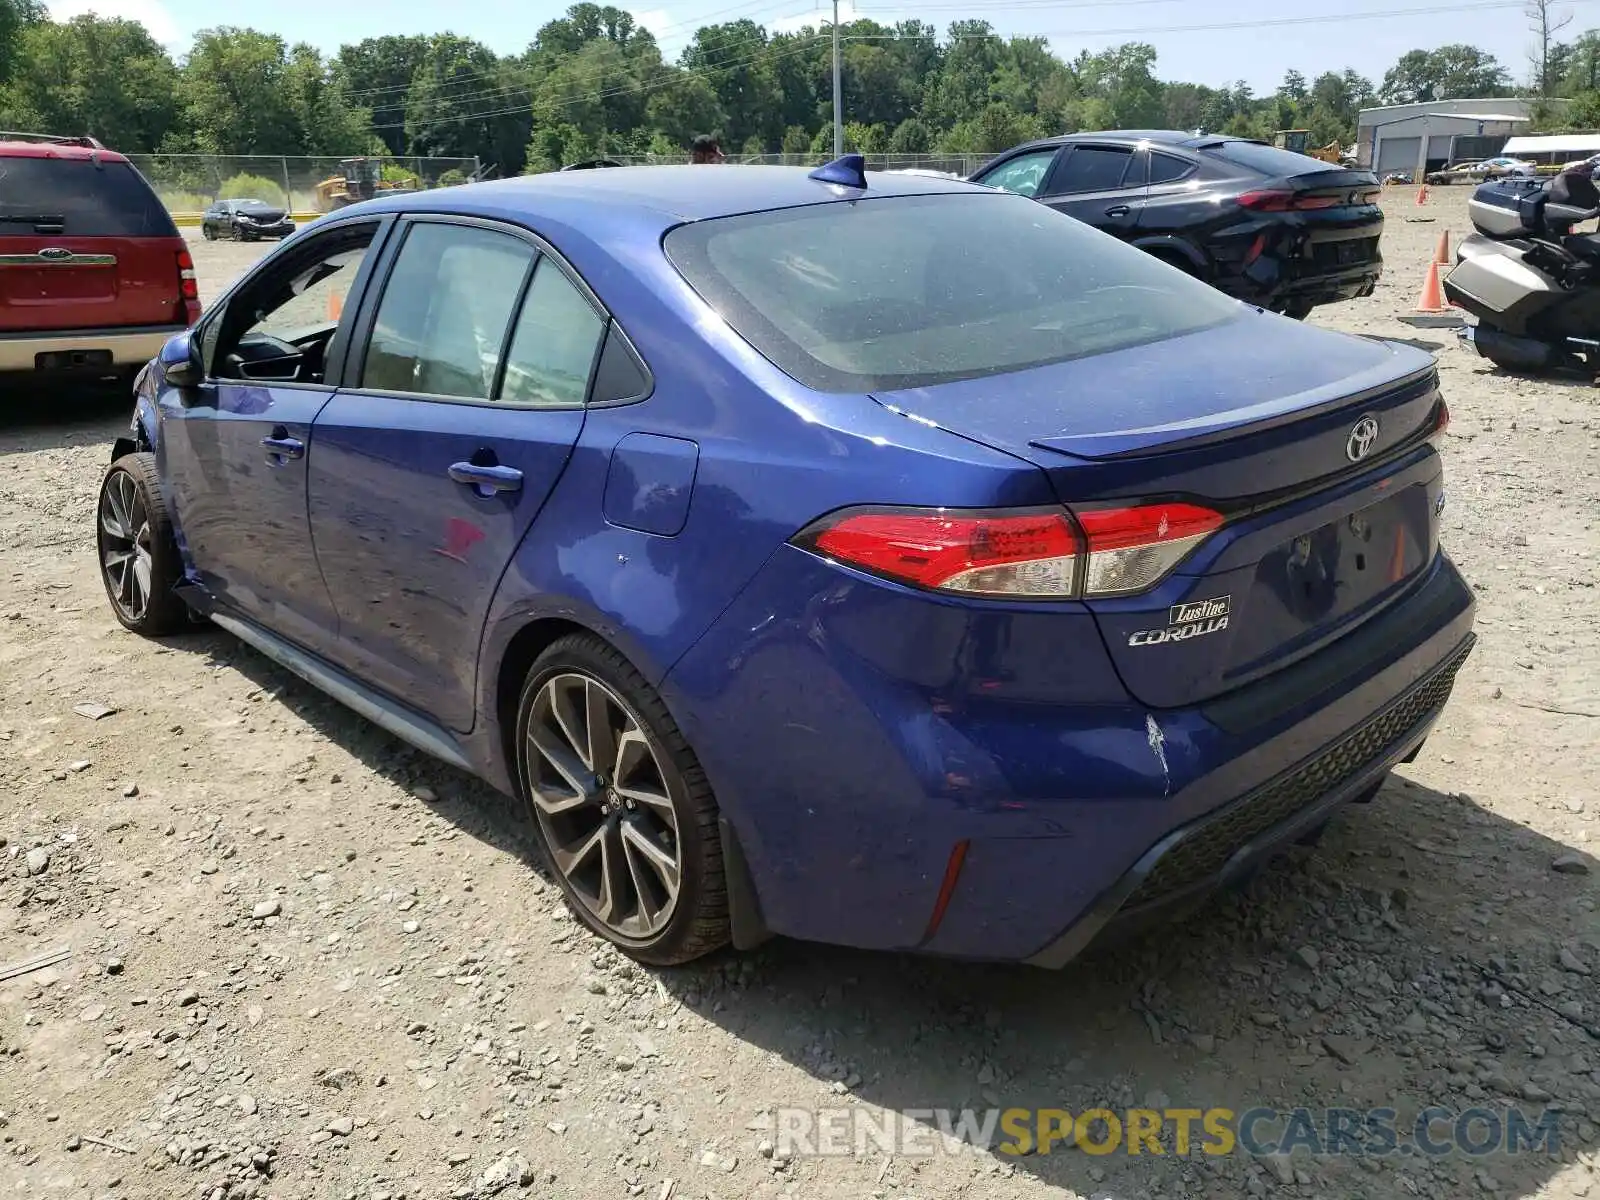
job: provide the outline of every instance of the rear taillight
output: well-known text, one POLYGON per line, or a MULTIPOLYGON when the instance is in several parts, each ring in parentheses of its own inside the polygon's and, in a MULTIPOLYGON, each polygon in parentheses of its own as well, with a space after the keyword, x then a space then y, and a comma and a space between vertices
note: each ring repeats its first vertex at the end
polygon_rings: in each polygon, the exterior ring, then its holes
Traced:
POLYGON ((1085 595, 1122 595, 1143 591, 1157 583, 1224 522, 1216 511, 1185 503, 1168 503, 1133 507, 1079 510, 1076 515, 1087 537, 1088 551, 1083 591, 1085 595))
POLYGON ((1434 415, 1434 423, 1427 439, 1437 445, 1442 444, 1451 420, 1450 413, 1447 402, 1441 397, 1434 415))
POLYGON ((1303 195, 1292 190, 1274 189, 1263 189, 1243 193, 1236 200, 1241 206, 1254 211, 1269 212, 1307 211, 1336 207, 1341 201, 1340 197, 1329 196, 1303 195))
POLYGON ((817 553, 877 575, 925 588, 959 593, 1025 598, 1069 598, 1075 595, 1080 539, 1069 519, 1061 510, 986 512, 934 509, 857 509, 834 514, 803 532, 796 541, 817 553))
POLYGON ((180 285, 180 294, 185 312, 186 323, 192 325, 200 315, 199 295, 194 261, 189 251, 185 248, 176 252, 176 260, 180 285))
POLYGON ((1194 505, 1171 503, 1085 510, 1073 516, 1059 509, 991 511, 869 508, 845 510, 820 520, 793 540, 802 548, 883 578, 936 591, 994 598, 1061 599, 1131 594, 1155 585, 1224 521, 1220 514, 1194 505))

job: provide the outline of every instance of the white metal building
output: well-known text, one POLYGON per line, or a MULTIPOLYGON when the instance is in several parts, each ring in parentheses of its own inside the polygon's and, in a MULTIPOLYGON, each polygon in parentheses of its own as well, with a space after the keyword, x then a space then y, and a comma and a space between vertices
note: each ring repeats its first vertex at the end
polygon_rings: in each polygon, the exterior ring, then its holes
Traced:
POLYGON ((1359 113, 1356 151, 1359 164, 1379 172, 1408 171, 1420 174, 1460 161, 1499 155, 1508 139, 1528 126, 1533 101, 1526 98, 1495 98, 1470 100, 1452 100, 1364 109, 1359 113))
POLYGON ((1600 133, 1541 136, 1521 136, 1510 138, 1504 149, 1504 153, 1541 164, 1561 165, 1569 161, 1586 158, 1600 152, 1600 133))

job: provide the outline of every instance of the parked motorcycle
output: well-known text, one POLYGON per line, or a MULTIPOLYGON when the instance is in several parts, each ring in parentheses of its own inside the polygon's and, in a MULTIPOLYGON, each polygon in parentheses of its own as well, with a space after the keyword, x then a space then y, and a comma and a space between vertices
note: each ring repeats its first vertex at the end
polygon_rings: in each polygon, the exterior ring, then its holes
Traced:
POLYGON ((1479 354, 1506 369, 1531 371, 1569 369, 1600 375, 1600 234, 1573 234, 1573 227, 1600 215, 1600 191, 1587 172, 1565 172, 1551 179, 1505 179, 1479 185, 1469 202, 1469 214, 1477 232, 1459 244, 1456 264, 1442 283, 1446 299, 1477 319, 1460 334, 1479 354))

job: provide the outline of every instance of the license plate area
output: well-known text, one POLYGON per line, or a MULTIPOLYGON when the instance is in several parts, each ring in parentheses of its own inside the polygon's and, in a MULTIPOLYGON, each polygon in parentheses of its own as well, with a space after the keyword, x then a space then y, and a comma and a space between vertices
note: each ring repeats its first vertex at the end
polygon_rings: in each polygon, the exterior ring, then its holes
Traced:
POLYGON ((35 368, 42 371, 109 369, 113 364, 113 353, 107 349, 88 349, 84 350, 62 350, 37 353, 35 357, 35 368))
POLYGON ((1430 562, 1438 546, 1429 486, 1418 483, 1280 544, 1259 560, 1249 594, 1249 616, 1239 621, 1231 675, 1247 674, 1291 648, 1324 637, 1330 630, 1397 589, 1430 562))

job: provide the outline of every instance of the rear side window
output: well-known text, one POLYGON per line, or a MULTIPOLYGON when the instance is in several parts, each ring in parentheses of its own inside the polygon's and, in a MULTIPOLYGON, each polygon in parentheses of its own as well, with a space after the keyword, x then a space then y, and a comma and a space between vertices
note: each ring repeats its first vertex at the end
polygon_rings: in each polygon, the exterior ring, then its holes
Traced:
POLYGON ((1264 144, 1245 141, 1230 141, 1208 148, 1210 153, 1231 163, 1245 167, 1271 177, 1287 177, 1338 169, 1329 163, 1264 144))
POLYGON ((1153 151, 1150 156, 1150 165, 1149 184, 1156 185, 1178 181, 1194 170, 1194 164, 1187 160, 1175 156, 1153 151))
POLYGON ((1114 189, 1120 187, 1133 159, 1132 151, 1122 148, 1086 145, 1075 147, 1049 184, 1051 194, 1064 194, 1114 189))
POLYGON ((1154 342, 1217 325, 1239 314, 1238 302, 1081 222, 1018 196, 990 193, 885 198, 833 203, 701 221, 680 226, 666 235, 664 250, 685 278, 732 328, 777 366, 809 388, 835 392, 893 390, 989 376, 1154 342))
POLYGON ((88 159, 64 159, 29 157, 0 157, 0 236, 40 233, 68 236, 175 237, 178 233, 169 215, 147 183, 129 163, 104 161, 98 166, 88 159))
POLYGON ((480 400, 490 399, 514 307, 533 259, 533 250, 519 239, 482 228, 418 222, 410 231, 384 288, 363 369, 362 388, 480 400))
POLYGON ((539 263, 520 312, 511 341, 500 398, 503 402, 536 407, 576 407, 584 403, 605 323, 581 293, 549 258, 542 258, 539 263))

